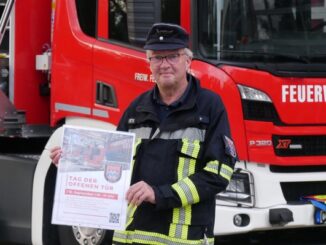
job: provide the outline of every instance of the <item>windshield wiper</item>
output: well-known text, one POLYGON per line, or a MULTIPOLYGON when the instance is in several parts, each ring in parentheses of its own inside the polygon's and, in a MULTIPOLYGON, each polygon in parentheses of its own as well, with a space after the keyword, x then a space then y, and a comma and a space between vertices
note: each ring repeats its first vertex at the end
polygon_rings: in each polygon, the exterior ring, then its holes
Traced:
POLYGON ((296 61, 302 62, 308 64, 310 63, 310 60, 308 58, 298 55, 286 53, 275 53, 267 52, 252 50, 239 51, 237 50, 222 50, 217 52, 223 53, 240 54, 244 55, 261 56, 267 56, 277 58, 284 58, 296 61))

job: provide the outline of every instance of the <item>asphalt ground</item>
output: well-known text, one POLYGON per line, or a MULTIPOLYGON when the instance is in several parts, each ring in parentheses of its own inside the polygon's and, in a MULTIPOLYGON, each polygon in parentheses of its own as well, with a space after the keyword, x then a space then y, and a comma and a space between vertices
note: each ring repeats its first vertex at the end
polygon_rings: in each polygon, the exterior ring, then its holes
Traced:
POLYGON ((322 226, 318 228, 314 228, 278 230, 265 232, 256 232, 240 235, 223 236, 215 239, 215 245, 270 245, 326 245, 326 226, 322 226))
MULTIPOLYGON (((215 245, 326 245, 326 225, 318 228, 302 229, 295 229, 279 230, 264 232, 255 232, 246 234, 225 236, 219 237, 215 239, 215 245)), ((0 245, 25 245, 12 243, 0 242, 0 245)))

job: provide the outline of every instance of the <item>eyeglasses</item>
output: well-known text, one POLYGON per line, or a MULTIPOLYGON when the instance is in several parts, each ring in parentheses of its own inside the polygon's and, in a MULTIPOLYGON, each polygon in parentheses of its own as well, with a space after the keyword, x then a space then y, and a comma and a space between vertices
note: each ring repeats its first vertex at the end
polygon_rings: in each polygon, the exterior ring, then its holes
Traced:
POLYGON ((148 58, 150 63, 157 66, 162 64, 164 59, 170 64, 176 64, 178 62, 181 55, 187 55, 184 53, 174 53, 176 54, 171 54, 164 56, 160 55, 154 56, 148 58))

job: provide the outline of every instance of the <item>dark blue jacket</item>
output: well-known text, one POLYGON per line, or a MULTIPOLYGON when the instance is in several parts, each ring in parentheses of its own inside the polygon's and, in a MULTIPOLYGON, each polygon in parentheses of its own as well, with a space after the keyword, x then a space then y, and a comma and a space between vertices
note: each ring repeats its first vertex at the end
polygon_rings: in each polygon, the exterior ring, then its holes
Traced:
POLYGON ((129 218, 127 224, 127 231, 115 232, 114 240, 117 244, 131 242, 135 244, 185 244, 203 244, 203 238, 208 237, 209 244, 213 244, 213 231, 215 215, 215 195, 224 190, 228 184, 231 177, 236 159, 236 152, 231 138, 226 111, 220 97, 211 91, 201 88, 199 82, 190 75, 188 80, 192 83, 184 103, 174 110, 161 123, 157 114, 157 106, 153 98, 154 89, 143 94, 133 101, 124 114, 117 129, 136 133, 137 147, 135 152, 132 180, 132 184, 142 180, 152 186, 155 192, 156 204, 144 203, 137 207, 129 207, 129 218))

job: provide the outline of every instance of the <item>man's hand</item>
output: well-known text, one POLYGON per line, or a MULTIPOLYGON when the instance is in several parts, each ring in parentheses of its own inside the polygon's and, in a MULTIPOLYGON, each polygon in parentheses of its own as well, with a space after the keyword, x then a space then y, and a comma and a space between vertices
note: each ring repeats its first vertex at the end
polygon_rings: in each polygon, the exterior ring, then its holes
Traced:
POLYGON ((50 151, 50 157, 52 161, 52 163, 56 166, 57 166, 62 152, 61 147, 57 146, 53 148, 50 151))
POLYGON ((154 191, 150 185, 143 181, 140 181, 131 186, 130 187, 126 194, 126 198, 128 202, 134 205, 138 206, 143 202, 148 202, 154 204, 156 203, 155 199, 155 195, 154 191))

